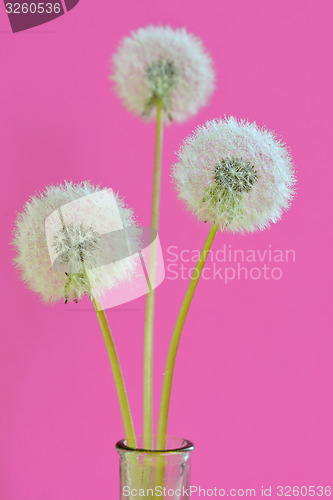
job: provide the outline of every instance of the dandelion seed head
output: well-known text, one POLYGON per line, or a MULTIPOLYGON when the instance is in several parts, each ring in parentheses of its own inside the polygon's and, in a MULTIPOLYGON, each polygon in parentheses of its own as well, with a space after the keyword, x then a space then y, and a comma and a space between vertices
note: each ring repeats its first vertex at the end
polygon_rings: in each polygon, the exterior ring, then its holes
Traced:
POLYGON ((147 120, 154 119, 156 112, 155 105, 158 99, 162 102, 167 114, 166 120, 168 124, 172 120, 180 122, 197 113, 200 108, 206 104, 215 87, 215 74, 211 58, 204 48, 201 40, 184 29, 173 29, 168 26, 146 26, 124 38, 113 58, 113 71, 112 78, 115 83, 115 90, 127 109, 137 115, 142 116, 147 120))
POLYGON ((287 210, 294 195, 295 175, 291 156, 282 142, 271 132, 264 128, 259 128, 256 124, 230 117, 229 118, 210 121, 195 131, 193 135, 186 139, 178 154, 179 161, 173 167, 173 180, 180 199, 184 200, 187 208, 201 220, 206 222, 215 223, 229 231, 249 232, 265 228, 279 220, 285 210, 287 210))
POLYGON ((100 245, 101 237, 117 224, 119 218, 124 229, 136 226, 133 212, 116 193, 112 193, 116 206, 116 211, 112 211, 106 202, 107 197, 100 196, 108 191, 86 182, 75 184, 66 181, 64 184, 46 187, 44 191, 30 198, 17 218, 15 223, 13 245, 16 251, 15 264, 28 288, 38 293, 44 302, 55 302, 63 300, 67 294, 69 299, 79 299, 85 294, 95 293, 100 294, 117 286, 121 281, 129 281, 136 267, 135 259, 131 258, 122 259, 118 258, 109 266, 98 267, 99 261, 110 262, 110 249, 100 245), (54 233, 52 248, 57 255, 57 264, 66 265, 67 272, 60 266, 54 265, 51 261, 46 232, 45 223, 52 213, 61 212, 62 208, 72 201, 88 199, 87 204, 82 202, 78 222, 63 223, 59 227, 51 220, 50 228, 54 233), (84 267, 89 270, 93 269, 93 273, 89 273, 89 283, 86 278, 84 267), (87 195, 100 194, 98 196, 87 197, 87 195))

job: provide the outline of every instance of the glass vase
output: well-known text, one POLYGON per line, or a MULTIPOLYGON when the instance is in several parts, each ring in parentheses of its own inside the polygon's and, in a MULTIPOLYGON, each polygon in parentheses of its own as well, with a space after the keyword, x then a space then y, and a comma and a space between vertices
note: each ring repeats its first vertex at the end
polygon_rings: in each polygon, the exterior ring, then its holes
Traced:
POLYGON ((127 499, 133 500, 138 498, 163 499, 172 498, 175 500, 180 500, 190 498, 190 477, 191 453, 194 448, 193 444, 188 440, 172 437, 168 437, 166 450, 159 451, 155 450, 142 449, 142 439, 138 438, 137 448, 128 447, 125 440, 119 441, 116 445, 120 460, 120 500, 127 499))

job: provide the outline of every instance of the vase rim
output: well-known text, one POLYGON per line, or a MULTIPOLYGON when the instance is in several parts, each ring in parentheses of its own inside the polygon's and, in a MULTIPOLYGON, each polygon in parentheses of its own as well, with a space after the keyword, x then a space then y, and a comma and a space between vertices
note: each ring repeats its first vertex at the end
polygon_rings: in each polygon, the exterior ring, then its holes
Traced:
POLYGON ((168 436, 167 440, 168 439, 175 439, 179 441, 182 445, 162 450, 139 448, 131 447, 126 444, 126 439, 122 439, 116 443, 116 449, 119 451, 126 451, 139 453, 152 454, 169 454, 194 451, 194 444, 190 441, 186 439, 180 438, 173 436, 168 436))

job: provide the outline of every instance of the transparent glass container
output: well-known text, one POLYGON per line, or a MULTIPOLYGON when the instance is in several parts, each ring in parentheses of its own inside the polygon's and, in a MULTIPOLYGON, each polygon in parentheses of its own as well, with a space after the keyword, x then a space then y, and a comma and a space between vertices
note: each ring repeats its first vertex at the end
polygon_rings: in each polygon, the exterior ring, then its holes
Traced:
POLYGON ((162 451, 154 450, 147 450, 142 448, 142 439, 138 438, 137 448, 128 447, 125 440, 119 441, 116 446, 120 459, 120 500, 127 499, 133 500, 139 498, 161 499, 172 498, 175 500, 180 500, 190 498, 190 483, 191 453, 195 446, 188 440, 172 437, 168 437, 167 442, 167 449, 162 451))

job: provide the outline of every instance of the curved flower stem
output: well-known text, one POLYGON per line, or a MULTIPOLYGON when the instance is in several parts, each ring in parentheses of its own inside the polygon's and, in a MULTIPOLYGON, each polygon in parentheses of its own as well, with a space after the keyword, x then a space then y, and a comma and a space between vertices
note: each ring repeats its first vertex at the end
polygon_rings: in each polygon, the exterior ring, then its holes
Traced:
POLYGON ((136 447, 136 440, 132 418, 122 373, 117 353, 110 329, 105 312, 97 302, 96 298, 92 298, 92 300, 99 323, 103 335, 112 370, 116 387, 125 433, 127 444, 131 447, 136 447))
MULTIPOLYGON (((148 273, 150 284, 150 290, 146 297, 144 333, 144 348, 143 371, 143 445, 145 449, 153 449, 153 352, 154 316, 155 294, 156 264, 156 242, 152 242, 149 254, 148 273)), ((162 150, 163 134, 163 103, 159 100, 157 104, 156 130, 155 141, 155 153, 154 168, 153 189, 151 219, 152 240, 156 238, 159 222, 160 191, 161 181, 162 150)))
POLYGON ((204 265, 215 236, 220 226, 214 224, 211 227, 194 270, 187 290, 177 318, 169 348, 164 375, 160 407, 156 447, 157 450, 165 450, 170 399, 173 379, 174 370, 177 352, 182 331, 193 296, 195 291, 204 265))

